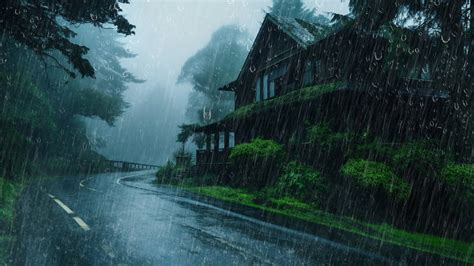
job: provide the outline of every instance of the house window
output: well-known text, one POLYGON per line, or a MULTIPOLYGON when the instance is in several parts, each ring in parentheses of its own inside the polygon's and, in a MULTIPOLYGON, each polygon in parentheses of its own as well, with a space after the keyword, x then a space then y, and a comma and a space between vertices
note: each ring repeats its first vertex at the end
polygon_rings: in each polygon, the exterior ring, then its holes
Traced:
POLYGON ((255 101, 257 102, 261 100, 261 78, 258 78, 256 82, 256 96, 255 101))
POLYGON ((286 74, 288 70, 288 66, 286 64, 282 64, 277 67, 275 67, 269 72, 262 73, 259 77, 256 82, 256 89, 255 100, 256 102, 264 100, 275 97, 279 94, 279 89, 280 91, 283 84, 283 78, 286 74))
POLYGON ((275 82, 274 80, 270 82, 269 87, 269 97, 271 98, 275 97, 275 82))
POLYGON ((308 61, 305 66, 303 78, 303 85, 306 86, 310 85, 310 84, 314 83, 314 78, 313 63, 310 61, 308 61))
POLYGON ((268 76, 266 73, 263 78, 263 100, 269 99, 268 98, 268 76))
POLYGON ((219 147, 217 148, 222 149, 225 147, 225 132, 219 132, 219 147))

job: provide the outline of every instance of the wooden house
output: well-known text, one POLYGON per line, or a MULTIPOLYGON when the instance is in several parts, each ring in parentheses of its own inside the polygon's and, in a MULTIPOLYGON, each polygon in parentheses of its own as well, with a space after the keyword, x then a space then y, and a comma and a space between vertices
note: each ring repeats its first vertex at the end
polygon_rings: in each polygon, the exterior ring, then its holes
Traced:
POLYGON ((382 37, 365 34, 343 26, 328 27, 293 18, 281 18, 268 14, 265 18, 250 52, 236 80, 218 89, 235 95, 235 111, 219 122, 199 127, 194 132, 207 135, 205 149, 197 151, 196 160, 198 166, 212 166, 225 165, 230 149, 236 144, 247 142, 256 137, 270 138, 285 144, 292 138, 299 138, 304 132, 304 125, 307 120, 312 122, 324 119, 330 119, 337 122, 340 127, 356 130, 371 128, 390 134, 396 130, 408 130, 425 118, 421 116, 407 119, 405 112, 414 112, 399 106, 407 103, 401 100, 404 92, 413 95, 409 90, 414 88, 418 92, 423 91, 424 96, 446 97, 442 93, 429 89, 430 81, 412 79, 408 82, 397 77, 384 77, 383 81, 378 81, 389 42, 382 37), (388 101, 382 104, 371 95, 367 91, 388 91, 395 87, 399 88, 396 95, 392 93, 388 101), (386 119, 376 119, 384 114, 386 119), (406 110, 397 113, 393 110, 406 110))

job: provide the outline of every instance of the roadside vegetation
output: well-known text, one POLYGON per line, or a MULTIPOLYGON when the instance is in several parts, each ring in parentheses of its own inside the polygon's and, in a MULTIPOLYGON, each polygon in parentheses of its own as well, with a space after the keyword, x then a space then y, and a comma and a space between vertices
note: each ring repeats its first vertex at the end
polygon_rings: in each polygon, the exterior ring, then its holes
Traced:
POLYGON ((0 263, 4 263, 6 249, 13 237, 10 234, 10 230, 13 225, 14 218, 15 214, 15 205, 18 198, 21 192, 22 186, 20 183, 7 180, 0 176, 0 263))
MULTIPOLYGON (((181 186, 193 192, 230 202, 244 205, 349 232, 362 236, 421 251, 437 254, 469 263, 474 263, 474 250, 473 237, 470 233, 474 213, 474 164, 463 162, 463 158, 448 149, 440 149, 436 142, 419 141, 415 140, 404 143, 387 143, 366 133, 344 132, 334 131, 329 123, 317 123, 313 125, 309 124, 301 142, 294 141, 284 146, 274 141, 258 138, 249 143, 240 144, 231 150, 229 167, 225 174, 197 176, 190 163, 191 155, 187 154, 189 160, 185 163, 169 163, 157 173, 159 185, 165 183, 181 186)), ((177 158, 184 154, 176 154, 177 158)))
POLYGON ((15 204, 23 185, 38 177, 101 171, 105 169, 104 158, 94 150, 104 145, 104 140, 87 133, 86 118, 100 120, 112 126, 128 105, 123 98, 123 93, 127 88, 127 84, 141 82, 122 67, 120 59, 134 57, 118 40, 124 35, 132 35, 134 27, 121 14, 121 9, 117 1, 111 0, 89 5, 53 1, 47 4, 17 1, 7 1, 1 6, 2 21, 0 28, 3 33, 0 56, 0 156, 0 249, 6 248, 11 227, 15 224, 15 204), (85 8, 88 12, 76 12, 85 8))

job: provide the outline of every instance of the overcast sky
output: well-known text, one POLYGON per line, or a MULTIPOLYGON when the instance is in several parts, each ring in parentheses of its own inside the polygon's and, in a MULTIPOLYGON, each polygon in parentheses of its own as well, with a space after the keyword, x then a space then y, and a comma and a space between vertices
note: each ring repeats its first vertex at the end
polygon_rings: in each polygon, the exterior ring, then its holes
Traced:
MULTIPOLYGON (((126 63, 127 67, 138 76, 149 81, 139 88, 142 90, 151 88, 150 84, 159 84, 167 88, 168 93, 175 94, 181 98, 182 94, 176 88, 175 81, 184 62, 206 44, 210 39, 213 32, 223 25, 230 24, 236 24, 249 31, 254 38, 264 17, 264 11, 271 4, 271 0, 181 0, 142 0, 133 2, 129 5, 123 5, 128 19, 136 26, 136 35, 126 38, 125 41, 130 50, 138 56, 126 63)), ((325 12, 348 13, 347 2, 342 0, 305 0, 307 7, 315 8, 319 11, 325 12)), ((139 98, 145 92, 132 90, 130 94, 139 98)))
MULTIPOLYGON (((271 0, 155 0, 132 0, 130 5, 122 5, 127 19, 136 26, 135 35, 125 38, 123 41, 128 49, 137 56, 132 59, 125 60, 124 65, 139 78, 146 80, 144 84, 132 85, 126 94, 126 100, 132 104, 116 128, 107 131, 105 137, 110 145, 103 151, 107 156, 114 159, 129 160, 144 160, 159 163, 176 147, 175 138, 177 130, 177 125, 182 123, 184 119, 184 111, 190 89, 189 84, 176 85, 176 80, 185 61, 206 45, 214 31, 227 24, 236 24, 249 32, 253 40, 265 15, 264 11, 271 4, 271 0), (155 135, 152 146, 160 154, 153 158, 144 151, 137 158, 137 146, 143 143, 131 144, 127 137, 145 135, 155 135), (143 121, 141 128, 136 128, 137 119, 143 121), (157 117, 152 121, 145 121, 145 117, 157 117), (152 122, 153 126, 145 127, 152 122), (137 133, 133 134, 134 129, 137 133)), ((320 12, 348 13, 347 1, 335 0, 309 0, 305 2, 308 7, 315 8, 320 12)), ((142 142, 151 142, 143 137, 142 142)))

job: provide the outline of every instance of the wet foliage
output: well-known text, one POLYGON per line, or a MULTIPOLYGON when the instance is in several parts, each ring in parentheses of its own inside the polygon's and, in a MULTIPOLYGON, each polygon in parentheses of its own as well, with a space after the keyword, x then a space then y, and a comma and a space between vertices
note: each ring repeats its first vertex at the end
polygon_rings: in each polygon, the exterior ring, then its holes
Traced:
MULTIPOLYGON (((472 0, 447 1, 393 0, 350 0, 346 2, 347 15, 320 11, 321 1, 272 0, 270 6, 261 6, 258 27, 247 21, 257 13, 242 14, 249 9, 247 1, 228 1, 216 4, 236 7, 228 16, 197 14, 202 32, 196 34, 175 18, 188 22, 188 1, 156 1, 156 5, 164 10, 171 7, 178 16, 153 17, 145 23, 148 35, 160 35, 163 26, 173 30, 180 47, 163 45, 170 36, 144 36, 128 41, 139 29, 127 18, 143 14, 145 21, 152 12, 138 9, 127 0, 40 0, 36 1, 2 0, 0 11, 0 264, 11 233, 21 236, 13 249, 23 256, 35 248, 34 265, 50 254, 43 252, 44 246, 64 263, 72 249, 79 253, 89 249, 108 257, 109 265, 135 261, 123 257, 134 256, 135 239, 152 239, 147 232, 155 232, 152 247, 161 240, 188 256, 194 260, 202 247, 210 250, 200 260, 205 263, 216 254, 232 254, 250 264, 272 264, 266 251, 270 249, 283 258, 299 258, 285 264, 334 263, 331 258, 318 262, 315 253, 338 257, 335 247, 344 251, 343 261, 347 262, 365 249, 382 253, 384 262, 420 262, 419 258, 436 254, 449 262, 474 263, 474 130, 473 126, 474 48, 474 4, 472 0), (70 228, 60 228, 61 241, 52 243, 41 234, 52 232, 45 217, 55 214, 43 197, 59 205, 87 234, 77 234, 70 240, 70 228), (111 157, 164 162, 155 175, 146 177, 133 175, 118 178, 108 172, 151 169, 150 165, 110 160, 102 154, 110 141, 116 148, 111 157), (291 231, 284 227, 317 234, 318 252, 307 249, 301 232, 291 231), (266 224, 263 220, 282 225, 280 234, 262 235, 278 227, 266 224), (32 231, 31 217, 41 217, 42 224, 32 231), (238 229, 228 225, 240 219, 250 222, 238 229), (116 218, 115 210, 125 213, 135 213, 137 217, 116 218), (106 245, 108 234, 114 237, 110 242, 124 242, 112 247, 106 245), (250 253, 239 245, 246 241, 253 244, 250 253), (158 57, 168 53, 177 58, 169 62, 158 57), (92 181, 91 173, 102 173, 103 180, 92 181), (73 212, 59 198, 75 203, 73 212), (89 245, 84 248, 74 241, 79 238, 89 245), (59 176, 47 182, 38 177, 59 176), (204 38, 197 43, 187 35, 204 38), (349 244, 344 249, 332 240, 349 244), (171 237, 175 230, 184 240, 171 237), (149 194, 133 194, 129 188, 149 194), (134 227, 122 229, 131 220, 134 227), (150 152, 160 154, 151 159, 150 152), (69 242, 68 248, 57 246, 69 242), (114 247, 123 254, 114 254, 114 247)), ((144 264, 156 263, 145 254, 144 264)))

